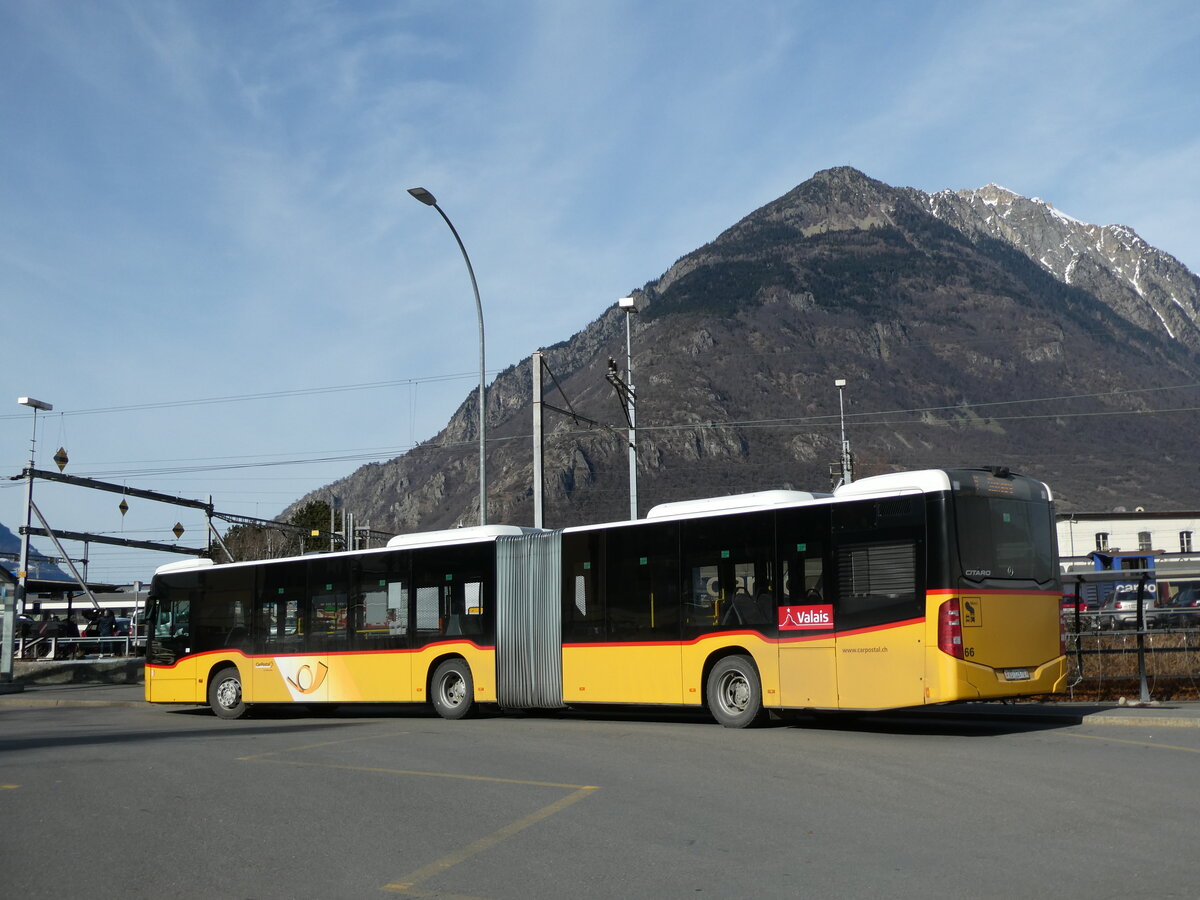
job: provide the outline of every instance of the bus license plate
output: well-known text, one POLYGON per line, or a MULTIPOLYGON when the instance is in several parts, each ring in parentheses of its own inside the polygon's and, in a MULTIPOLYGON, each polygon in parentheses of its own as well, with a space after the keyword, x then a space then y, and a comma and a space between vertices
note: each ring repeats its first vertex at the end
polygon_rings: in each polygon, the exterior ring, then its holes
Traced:
POLYGON ((1030 673, 1028 669, 1024 668, 1016 668, 1012 669, 1007 669, 1003 670, 1004 677, 1006 681, 1021 681, 1030 680, 1030 673))

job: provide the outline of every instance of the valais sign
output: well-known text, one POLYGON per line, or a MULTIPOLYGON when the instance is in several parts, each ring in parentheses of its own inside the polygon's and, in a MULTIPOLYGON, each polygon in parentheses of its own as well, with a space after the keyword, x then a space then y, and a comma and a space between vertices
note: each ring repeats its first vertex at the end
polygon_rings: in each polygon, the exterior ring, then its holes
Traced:
POLYGON ((833 627, 833 604, 824 605, 782 606, 778 609, 778 622, 780 630, 829 629, 833 627))

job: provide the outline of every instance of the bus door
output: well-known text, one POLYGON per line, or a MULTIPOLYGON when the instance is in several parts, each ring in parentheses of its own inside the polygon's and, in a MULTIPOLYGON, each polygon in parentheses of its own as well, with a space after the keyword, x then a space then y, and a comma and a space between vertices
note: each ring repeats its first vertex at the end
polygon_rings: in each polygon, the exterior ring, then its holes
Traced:
POLYGON ((195 667, 176 665, 193 650, 190 634, 190 612, 193 598, 202 596, 199 587, 200 576, 191 572, 170 576, 156 576, 149 603, 146 683, 147 699, 152 701, 162 699, 189 698, 196 689, 195 667))
POLYGON ((824 545, 820 542, 794 540, 797 533, 782 522, 779 555, 782 578, 782 592, 778 608, 780 687, 781 702, 784 707, 801 708, 832 708, 838 706, 838 690, 835 649, 833 608, 825 586, 824 545))
MULTIPOLYGON (((302 698, 313 686, 316 673, 324 680, 324 672, 314 673, 312 661, 305 658, 305 618, 307 588, 305 568, 301 563, 262 567, 260 575, 261 580, 254 605, 250 627, 254 650, 250 678, 252 703, 287 702, 302 698)), ((317 683, 318 691, 324 686, 317 683)))
POLYGON ((837 596, 834 612, 837 626, 836 659, 839 707, 871 709, 920 705, 924 702, 923 591, 918 589, 919 543, 913 539, 902 539, 844 544, 836 550, 837 596))
POLYGON ((925 650, 926 514, 923 494, 916 493, 835 504, 831 509, 832 571, 827 578, 833 594, 837 638, 836 661, 840 707, 866 709, 920 705, 925 700, 925 650))
POLYGON ((407 651, 409 647, 410 594, 409 589, 409 557, 405 551, 356 558, 352 563, 351 583, 354 587, 349 613, 352 646, 357 652, 351 657, 354 667, 344 669, 346 678, 353 682, 353 691, 346 695, 356 700, 413 702, 412 675, 412 655, 407 651))
POLYGON ((605 642, 572 652, 570 661, 564 653, 564 691, 567 701, 678 704, 684 702, 680 638, 679 551, 678 526, 673 523, 640 524, 612 529, 605 536, 605 642))
POLYGON ((348 652, 351 648, 350 589, 346 557, 334 557, 329 559, 313 558, 308 563, 308 602, 302 610, 301 620, 306 628, 303 637, 305 655, 287 676, 288 686, 294 699, 304 702, 339 702, 360 700, 359 692, 351 688, 353 680, 348 668, 348 652))

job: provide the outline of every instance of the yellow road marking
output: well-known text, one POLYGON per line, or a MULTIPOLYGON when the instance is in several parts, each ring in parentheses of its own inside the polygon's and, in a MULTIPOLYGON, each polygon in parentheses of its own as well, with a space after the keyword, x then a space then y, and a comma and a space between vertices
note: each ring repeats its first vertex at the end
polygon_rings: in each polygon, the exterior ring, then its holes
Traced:
POLYGON ((21 786, 14 784, 0 784, 0 790, 15 789, 19 788, 21 786))
MULTIPOLYGON (((413 894, 412 889, 455 866, 493 847, 523 830, 548 818, 591 794, 599 788, 592 786, 581 787, 565 797, 474 842, 392 883, 385 885, 382 890, 391 892, 413 894)), ((536 782, 509 782, 514 783, 534 784, 536 782)))
POLYGON ((1167 750, 1172 750, 1190 753, 1200 753, 1200 749, 1173 745, 1152 743, 1150 742, 1115 738, 1104 736, 1088 735, 1067 733, 1067 736, 1084 739, 1089 739, 1101 741, 1121 743, 1167 750))
POLYGON ((317 748, 337 745, 357 741, 389 737, 397 735, 409 734, 409 731, 395 731, 397 732, 375 733, 337 740, 321 742, 282 749, 249 756, 237 757, 237 761, 268 761, 264 758, 285 753, 295 752, 317 748))
POLYGON ((261 757, 246 757, 238 759, 244 760, 289 766, 322 768, 345 771, 452 779, 530 786, 581 790, 586 791, 598 790, 597 786, 582 786, 578 785, 465 774, 346 765, 288 760, 269 759, 261 757))
POLYGON ((383 735, 377 733, 341 740, 321 742, 236 758, 240 761, 357 772, 449 779, 565 789, 572 793, 396 881, 383 886, 381 890, 416 897, 437 897, 443 900, 481 900, 481 898, 419 890, 418 886, 457 865, 493 847, 516 834, 550 817, 598 790, 598 786, 582 785, 453 773, 346 765, 271 758, 282 754, 401 734, 410 732, 390 732, 383 735))

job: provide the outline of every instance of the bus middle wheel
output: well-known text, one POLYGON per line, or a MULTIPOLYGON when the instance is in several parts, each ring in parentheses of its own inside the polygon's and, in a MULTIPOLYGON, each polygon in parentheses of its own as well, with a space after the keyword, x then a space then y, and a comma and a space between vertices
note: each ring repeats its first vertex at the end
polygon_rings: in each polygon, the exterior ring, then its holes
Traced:
POLYGON ((762 703, 762 689, 757 670, 751 658, 742 654, 721 658, 713 667, 709 674, 706 685, 706 693, 708 708, 718 723, 728 728, 744 728, 760 724, 767 718, 762 703))
POLYGON ((436 669, 432 679, 430 697, 435 710, 443 719, 460 719, 470 715, 474 706, 474 688, 470 669, 466 662, 460 659, 450 659, 442 662, 436 669))

